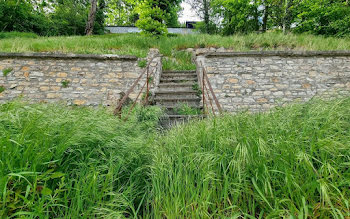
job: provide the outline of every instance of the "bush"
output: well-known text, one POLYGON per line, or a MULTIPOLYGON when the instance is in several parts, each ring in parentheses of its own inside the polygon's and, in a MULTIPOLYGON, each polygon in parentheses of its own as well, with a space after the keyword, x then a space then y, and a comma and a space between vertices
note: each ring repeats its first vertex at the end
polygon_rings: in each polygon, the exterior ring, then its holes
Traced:
POLYGON ((152 7, 152 5, 145 2, 145 3, 141 5, 139 9, 138 9, 140 13, 140 17, 138 21, 137 20, 136 25, 140 30, 141 28, 141 33, 146 34, 144 35, 154 36, 167 35, 167 28, 165 22, 164 23, 165 17, 164 13, 160 8, 156 7, 152 7))
MULTIPOLYGON (((52 12, 46 14, 43 10, 34 10, 33 5, 24 0, 0 0, 0 30, 4 31, 33 32, 37 34, 46 36, 63 35, 84 35, 90 5, 83 1, 65 0, 59 1, 54 7, 50 9, 52 12)), ((96 20, 94 26, 94 34, 104 34, 104 0, 99 0, 99 8, 97 11, 96 20)))

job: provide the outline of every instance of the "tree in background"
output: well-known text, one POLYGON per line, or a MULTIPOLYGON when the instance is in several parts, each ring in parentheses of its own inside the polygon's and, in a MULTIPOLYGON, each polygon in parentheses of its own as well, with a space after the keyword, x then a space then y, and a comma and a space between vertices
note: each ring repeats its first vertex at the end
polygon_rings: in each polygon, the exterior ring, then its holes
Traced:
POLYGON ((199 17, 204 21, 202 22, 198 22, 196 25, 196 29, 198 29, 201 33, 205 33, 212 34, 217 33, 218 28, 216 23, 217 21, 217 17, 215 13, 213 13, 212 2, 211 0, 186 0, 186 2, 190 5, 192 10, 194 10, 199 17))
MULTIPOLYGON (((9 31, 32 32, 42 35, 50 36, 55 35, 84 35, 89 12, 90 4, 88 0, 51 0, 50 2, 46 1, 24 0, 0 0, 0 25, 1 31, 9 31)), ((104 0, 98 0, 98 6, 93 31, 96 34, 104 33, 104 6, 104 0)))
POLYGON ((33 6, 30 2, 23 0, 0 0, 0 31, 13 31, 28 32, 45 33, 47 30, 50 23, 47 19, 44 14, 39 11, 34 10, 33 6))
POLYGON ((258 9, 259 5, 257 1, 245 0, 213 0, 212 4, 214 12, 218 14, 222 17, 222 33, 225 35, 229 35, 237 33, 246 33, 259 30, 259 17, 260 15, 258 9))
POLYGON ((136 23, 136 26, 140 28, 144 34, 151 35, 167 35, 167 26, 173 27, 179 25, 178 20, 178 16, 177 14, 180 9, 181 0, 146 0, 140 3, 136 9, 139 14, 139 19, 136 23))
POLYGON ((95 19, 97 10, 97 0, 91 0, 90 13, 89 11, 88 19, 86 25, 85 31, 86 35, 92 35, 93 30, 94 26, 95 19))
POLYGON ((140 15, 140 19, 136 22, 136 26, 141 29, 142 33, 148 35, 156 36, 157 35, 166 35, 167 33, 167 28, 165 23, 165 19, 166 19, 164 11, 159 8, 160 7, 154 6, 149 2, 145 2, 142 4, 137 8, 140 15))
POLYGON ((107 25, 128 26, 135 26, 136 21, 139 19, 139 14, 135 11, 136 6, 140 3, 140 0, 109 0, 108 3, 107 11, 106 16, 106 23, 107 25))
POLYGON ((296 21, 297 25, 296 32, 311 32, 309 33, 324 35, 341 36, 350 35, 350 11, 349 0, 303 0, 298 8, 298 11, 296 21))

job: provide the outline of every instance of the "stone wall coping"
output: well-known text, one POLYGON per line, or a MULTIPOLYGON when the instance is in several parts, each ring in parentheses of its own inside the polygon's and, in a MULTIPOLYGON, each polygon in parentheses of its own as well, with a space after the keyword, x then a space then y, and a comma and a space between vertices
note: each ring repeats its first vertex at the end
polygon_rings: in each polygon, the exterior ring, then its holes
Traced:
POLYGON ((257 51, 235 52, 209 52, 204 54, 205 57, 257 57, 271 56, 292 57, 312 57, 314 56, 329 57, 350 56, 350 50, 346 50, 342 51, 257 51))
POLYGON ((134 56, 125 55, 105 54, 100 54, 102 55, 96 54, 74 54, 54 53, 6 53, 0 52, 0 59, 3 58, 31 58, 52 59, 85 59, 106 60, 119 60, 134 61, 138 60, 138 57, 134 56))

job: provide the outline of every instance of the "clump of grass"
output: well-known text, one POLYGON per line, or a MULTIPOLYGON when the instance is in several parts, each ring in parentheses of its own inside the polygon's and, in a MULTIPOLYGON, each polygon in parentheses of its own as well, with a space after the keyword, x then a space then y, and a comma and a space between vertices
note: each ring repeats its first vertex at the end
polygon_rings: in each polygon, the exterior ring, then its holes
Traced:
POLYGON ((143 206, 147 206, 145 196, 148 192, 149 184, 148 167, 151 161, 151 145, 160 112, 157 107, 141 108, 137 106, 133 111, 126 122, 114 116, 104 108, 94 109, 82 107, 69 107, 53 104, 29 104, 17 101, 0 105, 0 216, 2 218, 22 216, 44 218, 60 218, 64 217, 77 218, 108 217, 106 218, 135 217, 143 210, 143 206))
POLYGON ((38 38, 38 35, 34 33, 26 32, 18 32, 15 31, 11 32, 0 32, 0 39, 5 39, 22 38, 38 38))
POLYGON ((61 84, 63 88, 67 88, 69 86, 70 82, 69 80, 64 80, 60 82, 62 83, 61 84))
POLYGON ((178 106, 178 107, 174 109, 177 114, 180 115, 197 115, 201 114, 201 110, 197 108, 192 107, 185 103, 182 104, 178 106))
POLYGON ((163 58, 162 61, 162 66, 164 70, 194 70, 196 69, 196 65, 192 62, 192 54, 188 52, 184 51, 174 51, 171 57, 172 58, 163 58))
POLYGON ((3 76, 6 77, 7 77, 8 74, 13 71, 13 68, 7 68, 2 71, 3 72, 3 76))
POLYGON ((189 124, 175 128, 159 139, 152 164, 153 204, 153 213, 155 217, 200 218, 340 218, 350 217, 350 183, 349 161, 350 157, 350 98, 328 102, 316 100, 306 104, 279 108, 270 113, 255 114, 243 113, 236 115, 227 115, 189 124))
POLYGON ((198 83, 194 83, 192 86, 192 88, 195 92, 196 90, 196 94, 199 98, 201 96, 202 92, 201 88, 199 87, 198 83))
POLYGON ((145 60, 142 60, 138 61, 138 66, 141 68, 143 68, 147 66, 147 61, 145 60))
POLYGON ((0 86, 0 93, 4 92, 5 91, 5 87, 4 86, 0 86))

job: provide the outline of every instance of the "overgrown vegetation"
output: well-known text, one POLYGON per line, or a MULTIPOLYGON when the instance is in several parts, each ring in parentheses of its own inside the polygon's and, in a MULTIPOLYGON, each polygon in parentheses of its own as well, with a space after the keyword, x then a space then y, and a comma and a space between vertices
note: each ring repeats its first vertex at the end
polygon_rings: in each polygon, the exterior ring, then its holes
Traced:
POLYGON ((180 104, 179 106, 174 109, 174 111, 175 111, 177 115, 198 115, 202 114, 201 110, 197 108, 192 107, 185 103, 184 104, 180 104))
POLYGON ((5 91, 5 87, 4 86, 0 86, 0 93, 4 92, 5 91))
POLYGON ((77 218, 107 217, 111 218, 124 217, 133 217, 141 213, 140 206, 144 206, 149 189, 148 167, 151 163, 150 152, 156 125, 161 112, 157 108, 135 109, 127 122, 113 116, 103 108, 95 109, 39 104, 30 105, 18 101, 0 105, 0 217, 5 218, 9 216, 16 217, 27 217, 56 218, 60 217, 77 218))
MULTIPOLYGON (((0 31, 7 31, 32 32, 43 36, 64 35, 84 35, 90 5, 90 1, 82 0, 59 0, 41 1, 19 0, 0 0, 0 31)), ((94 24, 94 34, 104 34, 104 17, 105 4, 104 0, 99 0, 99 5, 96 14, 96 21, 94 24)))
POLYGON ((183 50, 187 48, 221 47, 230 48, 236 51, 261 50, 350 50, 350 40, 346 38, 341 39, 332 37, 315 36, 306 34, 291 34, 285 35, 281 33, 273 32, 269 32, 264 34, 252 34, 227 36, 198 34, 199 35, 179 35, 175 37, 163 37, 157 38, 142 36, 139 34, 112 34, 97 36, 48 37, 23 38, 18 35, 14 38, 5 38, 0 41, 0 50, 4 52, 50 52, 107 54, 134 55, 145 58, 150 48, 159 48, 161 53, 166 56, 172 57, 173 51, 183 50))
POLYGON ((157 108, 137 108, 127 122, 113 116, 103 108, 95 109, 42 104, 29 105, 18 101, 0 105, 0 197, 0 216, 55 218, 87 218, 96 217, 119 218, 139 217, 150 218, 224 218, 229 217, 266 218, 345 218, 350 216, 350 174, 349 170, 350 150, 350 98, 328 101, 317 100, 274 110, 270 113, 227 115, 190 123, 156 136, 155 129, 160 112, 157 108))
POLYGON ((193 123, 175 128, 159 139, 152 166, 153 204, 153 214, 159 217, 178 218, 320 218, 345 218, 350 216, 350 208, 349 204, 350 196, 350 173, 349 169, 350 151, 350 98, 330 102, 316 101, 301 105, 295 105, 284 108, 278 108, 271 113, 257 114, 242 113, 235 116, 229 115, 193 123))
POLYGON ((184 51, 173 51, 170 57, 166 57, 162 59, 162 66, 163 70, 171 70, 175 69, 182 70, 192 70, 196 69, 196 65, 192 62, 192 54, 188 52, 184 51))

